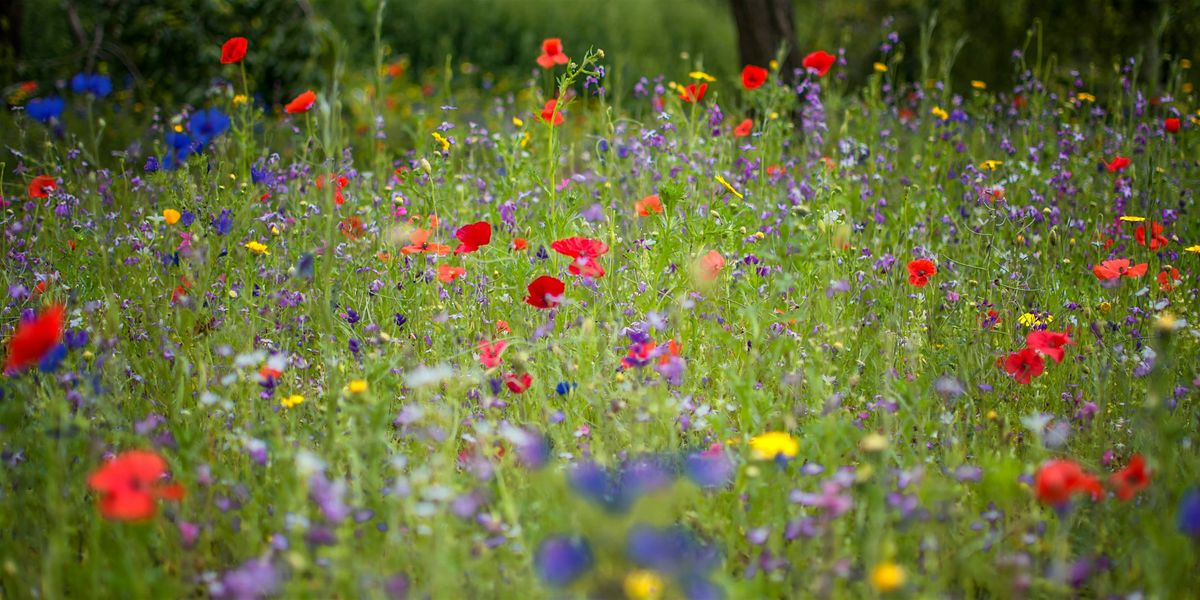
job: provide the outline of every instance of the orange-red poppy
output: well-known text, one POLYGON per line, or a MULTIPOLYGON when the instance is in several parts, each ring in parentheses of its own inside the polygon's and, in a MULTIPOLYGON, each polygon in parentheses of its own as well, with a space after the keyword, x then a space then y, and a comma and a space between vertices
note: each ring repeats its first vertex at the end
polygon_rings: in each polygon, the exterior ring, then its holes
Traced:
POLYGON ((563 65, 569 63, 569 58, 563 52, 562 42, 560 38, 548 38, 542 41, 542 54, 538 56, 536 60, 538 65, 544 69, 548 69, 552 68, 556 65, 563 65))
POLYGON ((286 113, 291 114, 305 113, 309 111, 315 102, 317 98, 316 94, 311 90, 307 90, 298 96, 286 105, 284 109, 286 113))

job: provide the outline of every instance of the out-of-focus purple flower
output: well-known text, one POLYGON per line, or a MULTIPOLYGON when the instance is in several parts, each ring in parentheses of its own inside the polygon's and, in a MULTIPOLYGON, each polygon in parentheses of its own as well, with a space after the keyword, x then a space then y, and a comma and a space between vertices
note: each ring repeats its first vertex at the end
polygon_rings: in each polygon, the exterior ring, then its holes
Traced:
POLYGON ((691 481, 702 488, 718 488, 726 486, 732 481, 734 473, 734 466, 727 452, 724 451, 720 445, 715 445, 708 450, 690 455, 684 461, 684 472, 691 481))
POLYGON ((642 496, 663 488, 673 481, 674 475, 659 457, 640 457, 623 463, 609 472, 593 462, 581 462, 572 467, 568 475, 568 482, 575 491, 587 499, 602 506, 608 511, 618 513, 626 511, 642 496))
POLYGON ((534 565, 539 577, 549 585, 560 587, 568 585, 582 575, 592 567, 593 561, 592 553, 586 541, 578 537, 557 536, 548 538, 541 543, 534 557, 534 565))
POLYGON ((1178 512, 1178 527, 1181 532, 1191 537, 1195 542, 1200 543, 1200 487, 1196 487, 1185 493, 1180 502, 1178 512))
POLYGON ((274 568, 267 558, 252 559, 236 569, 226 572, 221 579, 210 587, 210 592, 214 598, 225 600, 255 600, 267 597, 275 592, 278 585, 278 577, 274 568))
POLYGON ((642 525, 632 528, 626 539, 626 554, 630 561, 642 568, 652 569, 656 572, 674 577, 709 573, 720 561, 720 554, 715 546, 702 543, 689 530, 679 526, 660 528, 642 525))
POLYGON ((346 490, 346 485, 342 480, 330 481, 323 472, 316 472, 309 479, 309 497, 320 509, 325 519, 332 523, 338 523, 345 519, 350 513, 350 508, 344 503, 344 497, 346 490))

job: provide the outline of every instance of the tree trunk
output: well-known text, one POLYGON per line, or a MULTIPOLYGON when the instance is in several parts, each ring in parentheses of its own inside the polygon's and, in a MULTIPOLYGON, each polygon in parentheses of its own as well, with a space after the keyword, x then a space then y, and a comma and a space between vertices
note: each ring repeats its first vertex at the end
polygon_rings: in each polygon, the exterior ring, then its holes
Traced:
POLYGON ((771 61, 776 59, 782 48, 784 52, 780 65, 781 75, 788 81, 794 77, 794 71, 801 68, 802 59, 797 49, 794 17, 793 0, 730 0, 738 34, 739 55, 743 64, 767 67, 771 61))

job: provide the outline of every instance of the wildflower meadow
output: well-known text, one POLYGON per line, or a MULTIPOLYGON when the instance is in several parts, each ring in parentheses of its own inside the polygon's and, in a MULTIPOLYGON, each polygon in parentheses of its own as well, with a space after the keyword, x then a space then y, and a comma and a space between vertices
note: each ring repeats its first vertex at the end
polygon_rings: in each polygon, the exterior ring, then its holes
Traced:
POLYGON ((871 71, 854 76, 839 48, 803 48, 802 69, 751 63, 734 76, 710 75, 699 56, 678 72, 617 75, 613 54, 567 32, 523 48, 517 76, 492 77, 456 60, 419 72, 378 41, 368 67, 333 60, 321 78, 292 80, 281 103, 268 102, 246 67, 263 57, 255 39, 220 34, 185 60, 207 71, 200 103, 148 105, 103 68, 9 84, 0 125, 0 354, 0 596, 7 598, 998 598, 1195 598, 1200 568, 1200 224, 1193 206, 1200 179, 1200 118, 1187 59, 1164 59, 1152 84, 1141 56, 1082 72, 1046 59, 1035 42, 1013 52, 1010 77, 955 87, 946 74, 910 79, 904 66, 924 59, 884 27, 871 71))

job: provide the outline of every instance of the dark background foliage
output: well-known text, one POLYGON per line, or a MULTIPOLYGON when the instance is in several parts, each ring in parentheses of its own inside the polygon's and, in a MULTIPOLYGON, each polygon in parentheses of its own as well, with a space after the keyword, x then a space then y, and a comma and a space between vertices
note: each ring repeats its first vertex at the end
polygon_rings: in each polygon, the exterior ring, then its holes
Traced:
MULTIPOLYGON (((30 79, 46 83, 89 69, 112 74, 119 88, 128 83, 141 98, 156 100, 195 100, 202 94, 223 40, 237 34, 251 39, 251 57, 246 67, 267 101, 277 101, 326 80, 337 57, 352 67, 366 67, 374 61, 375 0, 6 0, 0 73, 9 83, 30 79)), ((890 30, 899 32, 906 53, 902 68, 911 78, 921 76, 922 28, 935 23, 925 55, 933 77, 952 64, 951 78, 960 85, 975 78, 1001 86, 1013 78, 1013 50, 1025 48, 1031 26, 1040 22, 1043 57, 1082 71, 1104 70, 1131 56, 1143 58, 1142 79, 1154 83, 1168 59, 1199 59, 1200 0, 1007 0, 999 3, 970 0, 795 0, 798 45, 801 50, 844 47, 853 77, 869 74, 883 36, 890 30)), ((740 69, 735 30, 728 0, 393 0, 387 4, 382 26, 383 45, 390 58, 406 56, 416 70, 440 68, 450 56, 499 77, 529 75, 542 37, 564 37, 569 53, 581 53, 589 45, 606 49, 610 67, 627 87, 636 75, 665 73, 674 78, 700 61, 705 69, 726 78, 740 69)))

